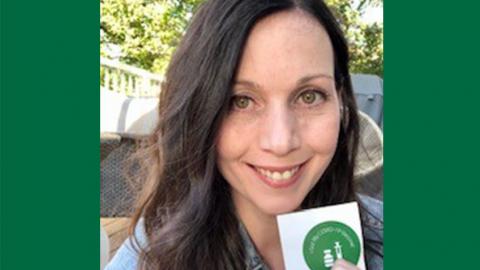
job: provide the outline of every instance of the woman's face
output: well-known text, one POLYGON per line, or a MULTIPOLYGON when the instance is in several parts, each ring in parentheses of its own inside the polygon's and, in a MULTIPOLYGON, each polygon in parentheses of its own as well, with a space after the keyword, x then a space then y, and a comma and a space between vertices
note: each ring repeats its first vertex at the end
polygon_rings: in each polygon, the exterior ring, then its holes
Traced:
POLYGON ((313 18, 298 10, 273 14, 258 22, 254 27, 248 39, 241 59, 233 88, 234 97, 229 111, 220 128, 217 147, 219 170, 231 186, 234 203, 239 211, 259 211, 264 214, 273 215, 292 211, 298 208, 308 193, 320 179, 335 153, 340 123, 340 102, 335 88, 332 44, 323 27, 313 18))

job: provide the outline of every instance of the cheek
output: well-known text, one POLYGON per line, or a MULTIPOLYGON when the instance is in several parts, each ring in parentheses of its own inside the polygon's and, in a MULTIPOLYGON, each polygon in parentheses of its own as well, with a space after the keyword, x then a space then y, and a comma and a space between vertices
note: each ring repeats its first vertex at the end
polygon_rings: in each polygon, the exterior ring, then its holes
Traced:
POLYGON ((334 113, 327 116, 320 116, 319 119, 310 119, 307 121, 301 121, 302 131, 302 136, 305 144, 309 146, 312 150, 318 154, 333 155, 336 149, 339 134, 340 126, 340 122, 339 115, 334 113))
POLYGON ((243 194, 244 190, 242 182, 238 176, 241 175, 242 169, 242 165, 241 161, 248 149, 249 143, 253 140, 250 138, 246 138, 243 127, 235 124, 235 121, 225 120, 222 124, 218 134, 216 147, 217 155, 217 165, 220 172, 225 179, 233 189, 242 192, 243 194))
POLYGON ((220 169, 222 171, 226 168, 234 167, 245 155, 248 151, 250 146, 254 143, 254 132, 246 132, 246 130, 254 130, 255 128, 251 123, 249 124, 234 118, 226 118, 222 124, 219 130, 216 147, 217 149, 217 162, 220 169))

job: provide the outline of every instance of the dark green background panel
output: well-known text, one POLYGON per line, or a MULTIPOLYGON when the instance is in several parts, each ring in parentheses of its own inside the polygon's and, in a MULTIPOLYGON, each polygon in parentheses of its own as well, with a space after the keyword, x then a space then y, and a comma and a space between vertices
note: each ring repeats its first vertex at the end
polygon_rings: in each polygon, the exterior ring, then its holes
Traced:
POLYGON ((478 82, 479 78, 478 15, 479 5, 447 1, 386 1, 385 6, 385 198, 385 269, 475 269, 479 267, 478 257, 480 238, 478 231, 480 227, 478 203, 480 186, 478 173, 479 133, 477 118, 480 98, 478 82))
POLYGON ((1 1, 1 67, 1 161, 1 204, 1 256, 0 269, 99 269, 99 248, 98 244, 99 230, 99 129, 99 1, 1 1))

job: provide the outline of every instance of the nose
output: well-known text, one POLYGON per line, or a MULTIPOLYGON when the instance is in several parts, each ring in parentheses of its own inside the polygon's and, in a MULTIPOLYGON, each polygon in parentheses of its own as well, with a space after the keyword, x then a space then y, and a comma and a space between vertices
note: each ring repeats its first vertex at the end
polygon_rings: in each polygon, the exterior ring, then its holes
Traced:
POLYGON ((260 141, 260 148, 264 151, 269 152, 277 156, 284 156, 299 148, 301 143, 297 120, 295 114, 287 108, 280 107, 270 110, 264 118, 263 125, 261 128, 260 141))

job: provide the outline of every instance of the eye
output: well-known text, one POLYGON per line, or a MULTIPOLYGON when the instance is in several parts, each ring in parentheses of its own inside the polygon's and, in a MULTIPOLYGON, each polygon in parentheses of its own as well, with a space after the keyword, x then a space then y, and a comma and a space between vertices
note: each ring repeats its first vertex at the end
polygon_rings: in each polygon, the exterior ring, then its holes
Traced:
POLYGON ((234 96, 232 99, 232 106, 237 109, 247 109, 252 101, 253 100, 249 97, 245 96, 234 96))
POLYGON ((318 90, 311 89, 303 92, 298 96, 299 101, 307 105, 314 105, 322 101, 326 98, 324 93, 318 90))

